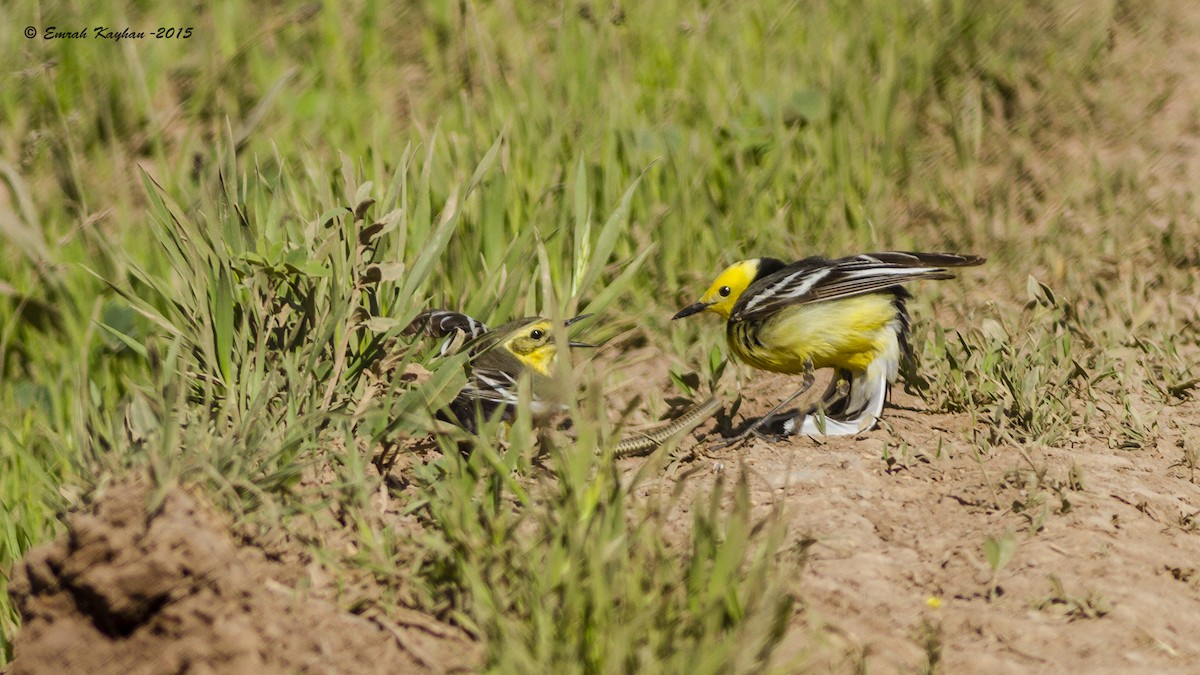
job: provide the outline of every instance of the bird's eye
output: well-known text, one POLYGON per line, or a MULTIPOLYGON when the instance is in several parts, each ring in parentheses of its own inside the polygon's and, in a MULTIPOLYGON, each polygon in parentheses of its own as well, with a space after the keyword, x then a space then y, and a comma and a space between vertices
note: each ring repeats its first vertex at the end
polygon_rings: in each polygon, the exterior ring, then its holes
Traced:
POLYGON ((731 288, 728 286, 722 286, 718 292, 722 297, 728 297, 731 292, 731 288))
POLYGON ((544 336, 544 332, 540 329, 534 329, 530 334, 530 338, 534 340, 540 340, 544 336))

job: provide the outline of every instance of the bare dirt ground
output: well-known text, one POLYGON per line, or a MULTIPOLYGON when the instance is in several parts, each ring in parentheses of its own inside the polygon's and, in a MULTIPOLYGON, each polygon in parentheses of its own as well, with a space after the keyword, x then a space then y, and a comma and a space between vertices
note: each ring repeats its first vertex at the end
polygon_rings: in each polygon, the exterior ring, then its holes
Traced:
MULTIPOLYGON (((1032 457, 1014 447, 981 458, 961 441, 970 424, 960 416, 924 412, 921 401, 898 391, 884 427, 852 438, 767 443, 759 440, 737 449, 709 453, 687 480, 686 494, 710 490, 718 473, 748 471, 753 503, 763 517, 782 504, 793 546, 807 549, 807 564, 793 585, 802 604, 784 653, 840 672, 867 666, 874 672, 921 672, 929 665, 931 650, 937 650, 946 672, 1194 672, 1198 660, 1200 561, 1200 488, 1179 464, 1175 438, 1163 438, 1158 452, 1109 451, 1107 441, 1080 434, 1064 447, 1045 448, 1032 457), (1015 549, 1010 562, 995 576, 983 553, 984 540, 1013 532, 1015 549), (899 438, 915 450, 890 464, 882 458, 885 448, 895 454, 899 438), (813 629, 825 639, 813 644, 813 629)), ((1172 412, 1195 417, 1200 409, 1194 402, 1172 412)), ((764 390, 763 404, 748 403, 749 410, 768 407, 771 399, 764 390)), ((787 384, 781 379, 774 395, 787 395, 787 384)))
POLYGON ((147 491, 135 484, 112 487, 99 493, 91 511, 69 517, 67 536, 32 551, 15 570, 11 588, 24 620, 9 673, 91 673, 444 672, 459 670, 476 662, 478 651, 459 631, 422 615, 401 623, 352 615, 319 598, 296 591, 297 581, 307 576, 304 567, 268 558, 258 547, 237 545, 223 522, 186 493, 176 490, 163 495, 160 506, 147 515, 147 491))

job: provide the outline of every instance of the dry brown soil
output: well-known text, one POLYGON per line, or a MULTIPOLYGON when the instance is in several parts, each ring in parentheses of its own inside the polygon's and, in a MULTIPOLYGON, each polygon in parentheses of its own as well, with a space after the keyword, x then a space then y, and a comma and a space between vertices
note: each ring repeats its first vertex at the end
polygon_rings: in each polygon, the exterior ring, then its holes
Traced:
POLYGON ((457 630, 420 615, 381 620, 354 615, 295 589, 306 570, 267 558, 258 548, 236 544, 224 522, 179 489, 167 492, 156 507, 140 485, 127 483, 101 491, 90 511, 70 516, 66 536, 32 551, 15 569, 11 589, 24 621, 15 643, 16 657, 9 670, 13 675, 24 673, 396 673, 445 672, 463 669, 477 662, 478 649, 457 630))
MULTIPOLYGON (((1200 486, 1179 462, 1178 437, 1164 436, 1157 449, 1132 453, 1081 433, 1059 448, 1002 448, 982 457, 965 441, 970 422, 962 417, 925 411, 921 400, 896 391, 883 427, 855 437, 775 443, 755 441, 738 449, 707 453, 687 480, 685 496, 710 490, 718 473, 748 472, 753 503, 763 517, 781 504, 790 530, 790 546, 807 549, 807 565, 792 587, 802 603, 784 650, 783 669, 802 660, 820 670, 855 671, 864 664, 873 672, 921 672, 928 666, 930 642, 939 646, 942 667, 948 673, 1113 672, 1198 672, 1200 655, 1200 486), (984 540, 1012 532, 1016 546, 1010 562, 995 576, 984 555, 984 540), (890 463, 882 459, 885 449, 896 456, 901 438, 909 446, 890 463)), ((761 413, 788 390, 783 378, 744 407, 761 413)), ((1198 419, 1200 408, 1194 401, 1169 412, 1198 419)), ((667 477, 644 492, 676 490, 667 477)))

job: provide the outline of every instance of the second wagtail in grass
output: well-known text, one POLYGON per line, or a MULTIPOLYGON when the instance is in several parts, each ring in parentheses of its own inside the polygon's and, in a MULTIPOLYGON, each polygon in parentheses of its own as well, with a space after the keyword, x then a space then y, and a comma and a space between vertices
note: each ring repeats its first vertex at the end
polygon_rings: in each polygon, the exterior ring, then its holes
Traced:
POLYGON ((815 435, 849 435, 873 427, 881 414, 890 383, 896 379, 901 359, 909 355, 910 320, 905 303, 911 296, 902 284, 921 279, 949 279, 955 276, 945 268, 980 265, 983 257, 945 253, 878 252, 835 259, 811 257, 790 263, 771 258, 758 258, 735 263, 722 272, 698 301, 675 314, 674 320, 709 310, 725 319, 728 346, 737 357, 758 369, 806 376, 802 388, 732 441, 741 441, 812 386, 814 369, 833 367, 838 373, 834 383, 847 382, 849 387, 843 399, 825 401, 831 405, 823 416, 806 415, 798 426, 794 418, 785 422, 782 432, 815 435))
MULTIPOLYGON (((404 331, 405 335, 422 332, 435 337, 447 337, 440 351, 444 355, 453 350, 453 342, 463 340, 462 348, 468 350, 469 358, 467 366, 468 382, 448 406, 454 422, 471 432, 476 432, 478 419, 487 419, 498 413, 506 422, 513 419, 519 400, 519 384, 522 377, 531 378, 530 410, 535 422, 541 422, 566 409, 565 396, 550 373, 559 349, 553 336, 554 324, 549 320, 538 316, 515 320, 493 329, 464 314, 438 309, 420 313, 404 331)), ((594 347, 587 343, 568 341, 568 345, 574 347, 594 347)), ((583 315, 564 322, 563 326, 569 326, 587 316, 583 315)))
MULTIPOLYGON (((530 411, 535 423, 542 424, 566 409, 566 397, 551 372, 558 350, 551 333, 554 326, 548 319, 533 317, 513 321, 494 329, 468 315, 443 309, 433 309, 421 313, 402 332, 409 335, 420 333, 445 339, 439 351, 444 357, 460 348, 468 350, 469 359, 467 365, 468 382, 446 409, 438 412, 439 418, 459 425, 473 433, 478 430, 478 420, 498 415, 507 422, 513 420, 519 401, 519 383, 522 377, 531 377, 530 411)), ((690 432, 714 414, 721 403, 718 398, 711 397, 689 409, 663 427, 633 434, 612 447, 613 456, 619 458, 646 454, 668 440, 690 432)), ((571 347, 595 347, 587 343, 568 341, 571 347)), ((589 315, 584 315, 564 322, 565 328, 589 315)))

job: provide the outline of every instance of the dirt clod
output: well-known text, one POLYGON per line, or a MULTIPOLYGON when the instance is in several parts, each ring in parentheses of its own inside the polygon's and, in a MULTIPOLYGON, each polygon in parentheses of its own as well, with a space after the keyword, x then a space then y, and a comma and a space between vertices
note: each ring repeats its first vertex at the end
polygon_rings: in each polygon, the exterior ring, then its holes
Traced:
POLYGON ((275 580, 288 577, 281 565, 251 556, 239 556, 238 546, 209 512, 183 491, 170 491, 156 508, 147 510, 147 490, 123 485, 98 496, 91 511, 68 518, 68 534, 31 552, 15 569, 11 589, 24 625, 16 640, 11 673, 181 673, 298 672, 385 673, 442 671, 455 662, 444 654, 468 652, 460 647, 440 648, 461 640, 452 627, 433 633, 408 621, 391 627, 340 610, 331 603, 299 593, 275 580), (420 657, 411 645, 420 645, 420 657))

